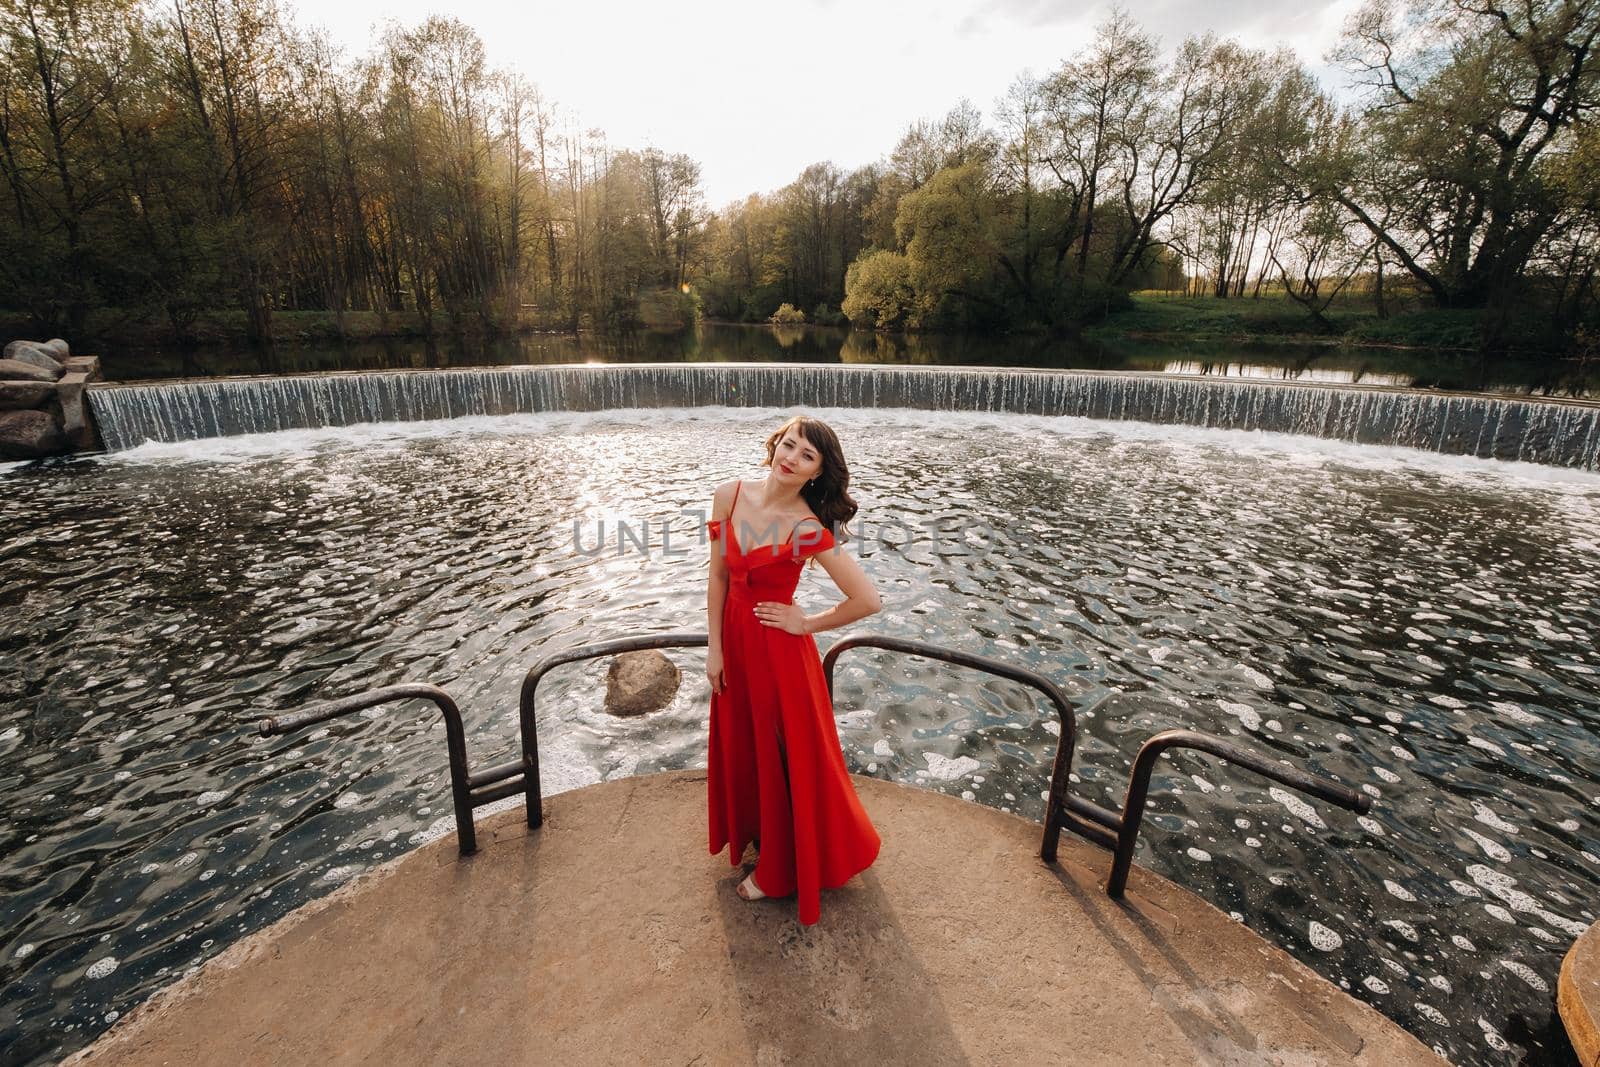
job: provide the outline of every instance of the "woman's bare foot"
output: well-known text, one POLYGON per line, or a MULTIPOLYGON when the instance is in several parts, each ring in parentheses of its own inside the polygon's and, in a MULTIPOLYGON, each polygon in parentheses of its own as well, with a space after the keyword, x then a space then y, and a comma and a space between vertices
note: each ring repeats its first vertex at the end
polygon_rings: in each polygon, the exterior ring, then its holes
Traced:
POLYGON ((753 872, 747 878, 736 886, 736 893, 742 900, 751 901, 764 899, 767 895, 756 885, 753 872))

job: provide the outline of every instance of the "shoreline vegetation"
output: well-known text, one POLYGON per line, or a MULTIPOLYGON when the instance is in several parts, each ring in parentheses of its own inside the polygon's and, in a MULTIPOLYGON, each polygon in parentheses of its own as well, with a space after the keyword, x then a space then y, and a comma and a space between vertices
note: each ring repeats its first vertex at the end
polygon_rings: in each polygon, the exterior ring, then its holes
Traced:
MULTIPOLYGON (((1094 343, 1129 341, 1206 344, 1231 342, 1258 345, 1396 350, 1480 356, 1481 311, 1421 308, 1384 315, 1353 303, 1330 310, 1323 325, 1313 322, 1281 294, 1227 299, 1147 290, 1129 295, 1127 306, 1062 337, 1094 343)), ((527 313, 511 324, 467 322, 454 329, 443 314, 436 314, 430 330, 413 315, 381 315, 365 311, 337 313, 313 310, 277 312, 273 343, 289 346, 358 344, 387 341, 450 341, 533 335, 577 337, 607 334, 527 313)), ((167 322, 111 309, 96 309, 85 320, 80 349, 111 354, 119 347, 134 351, 238 349, 252 344, 244 314, 232 309, 217 309, 195 316, 187 338, 177 338, 167 322)), ((872 329, 838 317, 815 323, 801 317, 775 321, 756 321, 699 316, 694 322, 635 327, 636 331, 666 335, 688 332, 696 325, 782 329, 819 327, 891 336, 976 337, 997 342, 1036 339, 1049 333, 1039 328, 993 334, 933 328, 872 329)), ((1600 350, 1591 341, 1589 348, 1556 353, 1514 345, 1504 354, 1553 357, 1600 364, 1600 350)), ((22 336, 32 327, 27 313, 0 311, 0 332, 22 336)))
POLYGON ((686 332, 704 320, 829 325, 963 337, 1216 339, 1415 348, 1588 365, 1600 343, 1600 110, 1600 0, 1532 0, 1507 11, 1453 0, 1419 0, 1415 9, 1369 0, 1352 13, 1336 55, 1349 84, 1325 86, 1297 56, 1203 33, 1168 46, 1119 9, 1045 74, 1020 73, 986 111, 963 98, 939 118, 913 120, 880 159, 853 169, 816 161, 784 187, 712 208, 697 161, 680 151, 616 146, 521 73, 494 67, 478 31, 450 15, 379 26, 366 53, 348 55, 270 1, 26 0, 27 16, 0 26, 0 322, 10 336, 63 336, 79 351, 421 339, 430 343, 542 331, 615 337, 686 332))

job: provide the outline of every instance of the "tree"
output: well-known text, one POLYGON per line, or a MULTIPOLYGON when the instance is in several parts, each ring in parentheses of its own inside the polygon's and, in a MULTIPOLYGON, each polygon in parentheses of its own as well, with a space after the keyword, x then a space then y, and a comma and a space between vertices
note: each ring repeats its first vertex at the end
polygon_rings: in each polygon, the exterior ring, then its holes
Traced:
POLYGON ((866 253, 851 264, 847 272, 844 299, 842 309, 852 324, 869 328, 892 330, 902 328, 913 309, 914 295, 910 278, 910 266, 905 256, 889 249, 866 253))
POLYGON ((1492 0, 1421 0, 1409 8, 1393 0, 1372 0, 1352 21, 1341 56, 1366 78, 1370 95, 1360 112, 1361 136, 1354 154, 1383 161, 1377 169, 1352 166, 1327 182, 1326 190, 1369 230, 1385 251, 1445 307, 1478 307, 1506 299, 1542 243, 1578 222, 1552 178, 1558 159, 1569 152, 1600 101, 1600 78, 1593 55, 1600 22, 1600 0, 1533 0, 1506 6, 1492 0))
POLYGON ((992 304, 992 299, 981 290, 993 268, 995 249, 991 225, 989 180, 982 163, 974 162, 940 170, 927 183, 901 200, 896 219, 897 236, 904 247, 913 299, 913 317, 918 324, 931 325, 945 302, 992 304))

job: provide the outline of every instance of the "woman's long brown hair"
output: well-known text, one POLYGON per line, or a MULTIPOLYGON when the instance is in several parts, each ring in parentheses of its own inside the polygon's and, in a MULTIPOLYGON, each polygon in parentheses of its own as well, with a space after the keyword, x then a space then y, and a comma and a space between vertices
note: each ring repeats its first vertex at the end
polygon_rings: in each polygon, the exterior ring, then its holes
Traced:
POLYGON ((805 415, 796 415, 785 421, 765 442, 767 456, 762 465, 771 468, 776 447, 786 433, 793 429, 818 451, 823 465, 813 482, 802 487, 801 495, 816 516, 829 529, 838 545, 852 539, 844 525, 858 513, 859 507, 849 493, 850 473, 837 435, 825 422, 805 415))

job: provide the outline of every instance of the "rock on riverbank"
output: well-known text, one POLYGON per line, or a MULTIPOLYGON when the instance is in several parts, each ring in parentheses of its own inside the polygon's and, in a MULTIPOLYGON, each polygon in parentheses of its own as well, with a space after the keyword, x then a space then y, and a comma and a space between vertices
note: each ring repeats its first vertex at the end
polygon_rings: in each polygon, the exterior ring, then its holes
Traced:
POLYGON ((67 341, 58 338, 45 341, 14 340, 5 346, 0 363, 0 460, 29 459, 96 448, 100 445, 84 396, 88 382, 100 379, 99 357, 72 355, 67 341))

